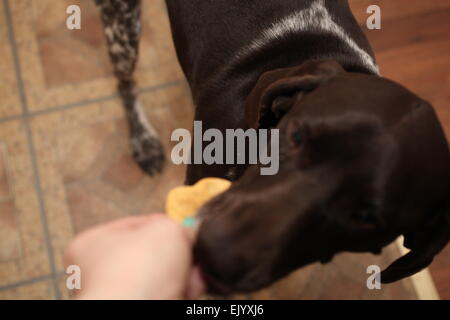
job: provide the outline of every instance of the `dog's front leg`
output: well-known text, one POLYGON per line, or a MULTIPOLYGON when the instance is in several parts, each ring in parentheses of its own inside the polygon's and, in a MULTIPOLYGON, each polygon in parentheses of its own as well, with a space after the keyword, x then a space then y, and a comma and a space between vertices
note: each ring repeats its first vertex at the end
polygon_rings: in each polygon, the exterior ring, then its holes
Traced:
POLYGON ((142 109, 136 96, 136 87, 133 75, 138 56, 140 34, 141 28, 140 13, 141 15, 141 0, 95 0, 100 11, 108 46, 109 53, 113 66, 115 75, 118 80, 118 88, 126 113, 128 121, 130 133, 131 143, 134 158, 144 171, 152 175, 161 171, 164 160, 164 154, 163 149, 156 132, 151 124, 146 117, 142 109))

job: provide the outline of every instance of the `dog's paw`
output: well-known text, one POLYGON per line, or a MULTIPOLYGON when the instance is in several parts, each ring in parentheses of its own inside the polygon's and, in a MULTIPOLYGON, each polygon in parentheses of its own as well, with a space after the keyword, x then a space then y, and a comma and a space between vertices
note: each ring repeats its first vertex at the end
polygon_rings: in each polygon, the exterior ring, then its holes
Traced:
POLYGON ((161 172, 163 168, 165 159, 164 151, 160 141, 157 136, 153 136, 147 133, 145 133, 138 136, 132 137, 131 141, 133 152, 133 158, 143 170, 147 173, 152 176, 157 174, 161 172))

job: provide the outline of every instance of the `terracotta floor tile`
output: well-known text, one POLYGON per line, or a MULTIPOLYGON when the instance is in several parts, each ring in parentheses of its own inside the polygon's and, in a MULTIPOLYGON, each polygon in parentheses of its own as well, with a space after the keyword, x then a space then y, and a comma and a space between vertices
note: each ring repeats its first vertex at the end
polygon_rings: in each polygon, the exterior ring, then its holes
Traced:
POLYGON ((11 172, 9 166, 10 158, 9 160, 5 144, 0 145, 0 201, 6 201, 13 197, 11 185, 12 181, 11 172))
POLYGON ((7 201, 0 201, 0 241, 1 245, 0 250, 0 263, 10 261, 16 260, 20 258, 20 234, 17 226, 16 219, 15 215, 16 209, 13 199, 7 201))
POLYGON ((23 124, 17 121, 0 124, 0 172, 4 172, 0 181, 3 196, 0 200, 0 287, 9 284, 48 274, 50 272, 46 248, 37 199, 35 191, 32 169, 23 124))
MULTIPOLYGON (((36 111, 60 105, 64 105, 95 98, 115 94, 116 89, 115 80, 112 75, 99 15, 92 0, 42 0, 38 1, 22 0, 20 1, 11 1, 11 7, 25 86, 30 110, 36 111), (74 3, 80 6, 82 15, 81 30, 67 30, 66 25, 66 8, 74 3)), ((143 20, 143 37, 141 43, 141 56, 136 74, 140 87, 147 87, 182 79, 182 74, 177 62, 170 34, 170 28, 163 0, 144 1, 143 20)))
POLYGON ((0 300, 47 300, 54 299, 55 297, 52 281, 50 280, 46 280, 10 289, 4 290, 0 290, 0 300))
POLYGON ((8 117, 21 114, 21 110, 18 90, 17 86, 15 68, 12 53, 12 49, 10 46, 10 41, 8 35, 8 27, 5 14, 4 1, 0 5, 0 62, 0 114, 0 118, 8 117))
MULTIPOLYGON (((32 124, 42 184, 49 222, 49 226, 54 248, 58 269, 62 270, 62 253, 68 241, 77 233, 93 225, 121 217, 163 211, 166 193, 172 188, 183 183, 185 171, 185 167, 172 165, 169 157, 162 174, 152 178, 143 173, 131 158, 126 124, 119 100, 110 101, 39 116, 33 119, 32 124)), ((193 115, 191 100, 187 89, 183 84, 145 93, 141 97, 147 115, 153 122, 161 138, 168 158, 171 152, 170 136, 173 130, 180 127, 191 128, 193 115)))

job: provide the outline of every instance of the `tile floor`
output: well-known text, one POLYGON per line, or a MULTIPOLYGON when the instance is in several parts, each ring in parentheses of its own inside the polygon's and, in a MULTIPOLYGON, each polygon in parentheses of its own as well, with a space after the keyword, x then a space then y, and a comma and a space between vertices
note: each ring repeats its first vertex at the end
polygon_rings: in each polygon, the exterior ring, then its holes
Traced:
MULTIPOLYGON (((62 255, 67 242, 77 233, 93 225, 128 215, 162 211, 165 195, 170 189, 182 183, 185 167, 167 164, 163 174, 153 179, 146 176, 132 161, 128 144, 126 122, 119 102, 115 94, 115 81, 112 76, 100 22, 93 1, 20 0, 0 2, 0 42, 0 58, 2 62, 0 72, 0 259, 0 298, 60 298, 68 296, 64 288, 62 255), (83 12, 82 29, 70 31, 65 28, 65 9, 70 4, 79 4, 83 12)), ((175 57, 163 1, 145 1, 143 35, 141 54, 147 59, 141 59, 136 76, 139 82, 142 102, 149 117, 153 118, 166 150, 170 150, 170 132, 179 127, 190 128, 193 110, 190 95, 175 57)))
MULTIPOLYGON (((0 299, 67 299, 72 294, 66 290, 62 257, 65 246, 75 234, 95 224, 130 215, 136 215, 163 210, 164 197, 168 190, 182 183, 185 168, 167 163, 162 175, 152 178, 147 177, 131 159, 123 113, 115 92, 115 83, 107 55, 99 18, 91 0, 1 0, 0 5, 0 131, 0 299), (70 31, 65 28, 65 9, 70 4, 79 4, 83 12, 82 29, 70 31)), ((145 0, 144 5, 144 21, 141 57, 136 75, 147 115, 153 119, 162 138, 167 154, 170 149, 169 134, 177 127, 191 128, 193 108, 189 91, 176 60, 163 0, 145 0)), ((409 280, 386 286, 381 290, 370 291, 365 287, 366 267, 371 264, 379 264, 383 268, 399 254, 394 247, 389 247, 382 256, 344 254, 327 266, 313 265, 298 272, 268 289, 243 297, 253 299, 285 298, 290 299, 324 299, 328 298, 359 299, 387 299, 396 298, 415 299, 416 295, 409 280)), ((386 52, 381 58, 381 62, 397 58, 386 52)), ((443 50, 449 44, 441 43, 443 50)))

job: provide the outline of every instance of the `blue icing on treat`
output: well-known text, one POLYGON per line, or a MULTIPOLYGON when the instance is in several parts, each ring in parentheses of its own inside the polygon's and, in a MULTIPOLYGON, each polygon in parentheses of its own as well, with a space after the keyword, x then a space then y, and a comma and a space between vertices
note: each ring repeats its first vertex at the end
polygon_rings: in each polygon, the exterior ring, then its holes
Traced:
POLYGON ((191 228, 194 227, 196 220, 197 219, 193 216, 189 217, 188 217, 183 220, 182 225, 185 227, 191 228))

